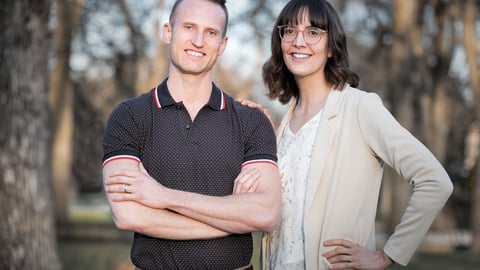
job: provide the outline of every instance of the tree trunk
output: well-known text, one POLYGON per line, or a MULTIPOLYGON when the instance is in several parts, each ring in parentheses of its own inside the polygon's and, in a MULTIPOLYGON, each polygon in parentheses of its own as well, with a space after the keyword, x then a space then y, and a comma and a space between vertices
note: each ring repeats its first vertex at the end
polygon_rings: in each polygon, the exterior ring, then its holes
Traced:
MULTIPOLYGON (((409 1, 395 0, 395 7, 393 33, 393 41, 391 49, 391 59, 389 76, 392 78, 388 87, 389 91, 387 94, 389 103, 390 103, 392 112, 406 129, 410 130, 414 127, 413 92, 412 86, 410 85, 411 79, 409 75, 413 64, 411 49, 409 45, 410 33, 410 29, 414 28, 415 24, 418 5, 417 1, 409 1)), ((385 181, 392 181, 390 185, 385 185, 385 187, 391 187, 392 191, 384 191, 392 195, 390 218, 387 219, 387 231, 393 231, 394 227, 399 221, 404 212, 406 204, 410 195, 411 189, 396 173, 388 169, 385 174, 385 181)))
MULTIPOLYGON (((425 62, 428 62, 427 58, 435 57, 435 64, 429 63, 426 71, 428 76, 425 75, 424 83, 425 93, 422 97, 422 132, 425 143, 435 156, 442 164, 446 164, 449 141, 451 133, 453 114, 452 105, 455 101, 454 96, 454 86, 449 76, 449 71, 452 59, 456 41, 456 34, 453 17, 454 13, 458 8, 456 2, 438 2, 431 4, 434 11, 434 18, 437 24, 437 29, 435 34, 432 38, 432 45, 425 55, 421 55, 425 62)), ((447 204, 442 212, 441 211, 432 225, 432 230, 443 231, 453 230, 455 227, 451 206, 447 204)), ((421 40, 417 41, 422 44, 421 40)))
POLYGON ((71 179, 74 123, 73 118, 73 91, 69 75, 70 71, 69 61, 71 52, 71 42, 75 27, 79 17, 79 12, 84 0, 66 1, 68 0, 56 0, 55 57, 55 65, 51 75, 51 82, 49 92, 50 109, 52 118, 52 129, 53 133, 52 140, 52 174, 54 193, 55 209, 55 213, 58 223, 66 223, 68 220, 68 210, 74 190, 71 179))
MULTIPOLYGON (((154 23, 154 43, 156 47, 154 56, 153 60, 148 58, 143 59, 139 66, 139 74, 136 87, 139 90, 138 94, 158 85, 168 73, 168 68, 169 64, 168 47, 163 40, 162 35, 162 22, 157 19, 154 23)), ((159 0, 156 7, 157 10, 160 11, 165 9, 165 0, 159 0)))
POLYGON ((449 117, 452 113, 450 109, 449 89, 453 88, 448 75, 449 70, 453 55, 453 50, 455 46, 456 38, 450 10, 453 9, 453 4, 449 5, 446 3, 437 3, 435 7, 435 17, 438 29, 434 39, 432 48, 435 53, 436 63, 430 70, 432 85, 431 87, 426 86, 432 89, 425 97, 429 100, 427 108, 424 110, 425 120, 423 124, 424 129, 425 139, 430 149, 439 160, 444 163, 446 159, 448 141, 448 137, 450 130, 450 124, 449 117))
MULTIPOLYGON (((476 35, 475 24, 476 4, 474 0, 465 0, 463 19, 463 41, 468 63, 470 74, 470 84, 475 96, 476 118, 478 122, 480 119, 480 76, 478 62, 479 57, 478 52, 478 40, 476 35)), ((480 254, 480 164, 479 166, 480 158, 476 158, 476 171, 474 174, 473 182, 472 203, 472 211, 471 215, 472 221, 472 226, 473 240, 470 251, 476 254, 480 254)))
POLYGON ((0 210, 2 217, 0 221, 0 269, 60 269, 56 248, 55 229, 51 198, 50 163, 50 141, 48 105, 48 46, 49 42, 48 19, 51 1, 47 0, 17 0, 15 1, 4 1, 0 7, 0 51, 0 126, 0 210))
MULTIPOLYGON (((136 95, 137 82, 139 79, 139 71, 142 58, 144 58, 145 37, 138 26, 134 22, 132 15, 125 0, 114 0, 119 8, 124 20, 124 24, 129 31, 131 51, 127 53, 121 52, 117 52, 115 59, 115 69, 114 80, 117 93, 118 96, 121 100, 132 97, 136 95)), ((138 90, 143 92, 149 89, 147 89, 138 90)), ((153 87, 152 84, 149 88, 153 87)))
POLYGON ((476 169, 473 180, 474 181, 473 185, 472 204, 472 220, 471 224, 472 228, 472 243, 470 249, 471 252, 475 254, 480 254, 480 171, 479 160, 477 157, 477 162, 476 169))

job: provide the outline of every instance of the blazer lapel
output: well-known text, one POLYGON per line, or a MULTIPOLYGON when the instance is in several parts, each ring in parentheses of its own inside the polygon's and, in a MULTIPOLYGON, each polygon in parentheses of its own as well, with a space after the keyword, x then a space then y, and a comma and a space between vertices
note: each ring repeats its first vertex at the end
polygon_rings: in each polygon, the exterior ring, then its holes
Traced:
MULTIPOLYGON (((316 135, 311 158, 307 182, 307 189, 305 210, 307 214, 310 208, 323 172, 337 129, 334 119, 338 113, 341 103, 343 91, 331 90, 328 96, 323 109, 316 135)), ((298 101, 295 100, 292 104, 283 118, 281 123, 277 131, 277 145, 279 144, 284 130, 288 124, 298 101)))
POLYGON ((325 103, 317 130, 311 157, 307 182, 307 189, 306 198, 305 213, 308 213, 318 188, 325 166, 330 155, 330 151, 337 131, 337 126, 334 120, 339 110, 342 93, 342 91, 332 90, 329 94, 325 103))

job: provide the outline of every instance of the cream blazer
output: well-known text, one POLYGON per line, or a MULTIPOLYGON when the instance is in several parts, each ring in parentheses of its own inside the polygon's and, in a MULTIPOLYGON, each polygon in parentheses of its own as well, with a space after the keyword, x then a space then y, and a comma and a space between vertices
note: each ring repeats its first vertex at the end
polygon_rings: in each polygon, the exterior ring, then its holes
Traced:
MULTIPOLYGON (((347 86, 343 91, 333 90, 328 95, 321 117, 316 136, 308 175, 304 223, 305 250, 306 270, 328 269, 328 264, 321 254, 328 251, 322 244, 326 239, 343 238, 367 247, 372 250, 376 250, 375 231, 375 218, 383 172, 385 163, 395 169, 412 187, 412 193, 402 220, 384 246, 384 252, 397 263, 403 265, 407 264, 437 215, 451 194, 453 186, 446 172, 440 163, 426 147, 399 124, 383 105, 379 96, 373 93, 369 93, 347 86)), ((277 133, 278 143, 296 105, 295 101, 283 119, 277 133)), ((268 261, 268 235, 265 235, 262 248, 264 263, 268 261)), ((267 265, 264 269, 272 267, 267 265)))

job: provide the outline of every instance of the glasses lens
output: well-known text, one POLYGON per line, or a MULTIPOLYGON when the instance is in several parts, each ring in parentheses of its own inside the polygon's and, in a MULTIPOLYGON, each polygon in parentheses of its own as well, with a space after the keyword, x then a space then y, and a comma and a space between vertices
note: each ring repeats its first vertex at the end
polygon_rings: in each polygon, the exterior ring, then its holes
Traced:
POLYGON ((290 26, 284 25, 283 26, 279 26, 279 32, 281 39, 287 42, 290 42, 294 40, 296 36, 296 29, 290 26))
POLYGON ((316 27, 308 27, 303 31, 305 42, 307 42, 309 44, 315 44, 319 42, 322 36, 322 30, 316 27))
MULTIPOLYGON (((305 28, 302 32, 303 37, 306 43, 310 45, 314 45, 320 41, 322 36, 325 32, 325 31, 317 27, 310 26, 310 27, 305 28)), ((299 31, 296 27, 287 25, 278 26, 280 38, 284 41, 287 42, 291 42, 295 40, 297 36, 299 31)))

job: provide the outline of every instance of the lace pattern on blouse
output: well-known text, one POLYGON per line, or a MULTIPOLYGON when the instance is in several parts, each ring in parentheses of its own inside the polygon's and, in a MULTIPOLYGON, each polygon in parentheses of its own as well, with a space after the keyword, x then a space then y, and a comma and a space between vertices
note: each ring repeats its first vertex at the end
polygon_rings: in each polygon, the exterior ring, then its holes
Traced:
POLYGON ((278 149, 279 167, 281 175, 282 187, 282 211, 281 220, 279 224, 271 234, 269 264, 271 269, 280 270, 286 269, 291 270, 305 270, 304 240, 303 229, 303 220, 307 177, 315 138, 321 112, 319 112, 307 122, 294 134, 290 129, 288 123, 283 133, 278 149))

